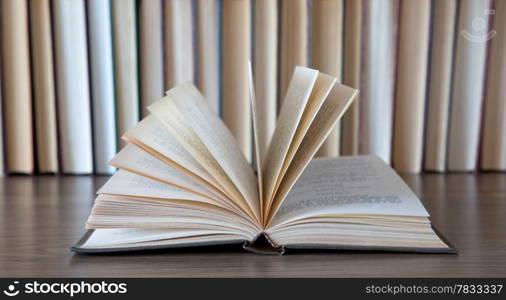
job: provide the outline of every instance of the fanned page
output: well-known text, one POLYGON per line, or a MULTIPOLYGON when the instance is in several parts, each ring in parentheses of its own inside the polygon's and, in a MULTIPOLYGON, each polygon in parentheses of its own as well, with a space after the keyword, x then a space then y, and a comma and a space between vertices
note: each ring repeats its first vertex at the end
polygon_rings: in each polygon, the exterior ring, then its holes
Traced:
POLYGON ((307 165, 314 156, 332 129, 358 94, 357 90, 338 84, 332 90, 329 96, 314 118, 294 156, 277 190, 270 203, 271 204, 265 221, 267 225, 272 217, 276 212, 289 191, 307 165))
POLYGON ((234 200, 244 200, 246 205, 244 208, 250 209, 258 221, 260 216, 257 181, 253 170, 247 161, 231 133, 222 121, 216 116, 206 100, 192 84, 184 83, 170 90, 167 94, 167 98, 154 104, 150 109, 166 126, 180 136, 180 140, 201 165, 214 175, 220 177, 216 179, 223 184, 234 200), (179 114, 179 120, 174 118, 179 114))
POLYGON ((285 100, 278 118, 278 122, 266 154, 263 169, 263 181, 264 193, 263 197, 266 202, 264 214, 265 216, 270 207, 270 200, 274 192, 276 181, 278 177, 289 148, 290 143, 292 140, 307 103, 312 90, 318 76, 318 71, 312 69, 300 67, 296 67, 285 97, 286 101, 285 100))

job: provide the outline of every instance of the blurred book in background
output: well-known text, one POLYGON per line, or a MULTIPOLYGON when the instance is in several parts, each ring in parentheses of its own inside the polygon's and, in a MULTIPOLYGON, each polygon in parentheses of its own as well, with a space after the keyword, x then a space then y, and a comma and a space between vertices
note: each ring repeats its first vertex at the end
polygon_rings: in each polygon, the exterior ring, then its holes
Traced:
POLYGON ((450 0, 446 1, 434 1, 433 6, 431 46, 430 69, 427 91, 428 98, 425 143, 425 161, 424 166, 427 171, 437 171, 441 172, 446 170, 447 135, 449 115, 450 95, 452 80, 452 72, 454 52, 454 39, 456 22, 457 4, 457 0, 450 0))
POLYGON ((295 66, 313 66, 330 74, 347 85, 360 90, 359 95, 321 149, 319 156, 375 154, 400 172, 451 171, 506 170, 506 100, 504 88, 505 64, 504 27, 500 19, 504 12, 503 1, 491 0, 404 1, 394 0, 111 0, 16 0, 0 0, 1 10, 0 79, 2 115, 1 129, 3 146, 0 155, 5 163, 0 169, 3 173, 112 174, 117 168, 108 165, 109 160, 125 143, 120 136, 149 113, 144 107, 161 97, 167 89, 187 81, 194 83, 209 102, 214 113, 224 120, 248 161, 254 163, 256 147, 264 153, 271 140, 288 82, 295 66), (247 73, 250 58, 254 72, 258 119, 257 146, 253 141, 247 73))
POLYGON ((88 55, 87 33, 85 15, 85 4, 83 0, 57 0, 52 2, 55 31, 55 55, 58 105, 60 147, 63 173, 88 174, 93 172, 93 158, 91 112, 88 55))
POLYGON ((56 96, 53 58, 54 56, 52 33, 51 14, 51 4, 49 0, 29 1, 30 9, 31 47, 33 90, 33 99, 35 110, 35 116, 36 152, 38 171, 40 173, 56 173, 59 171, 56 111, 56 96))
POLYGON ((32 173, 34 169, 34 149, 32 125, 32 97, 30 63, 29 36, 28 3, 24 1, 10 1, 2 0, 0 8, 0 23, 2 54, 2 84, 5 134, 6 165, 8 173, 32 173))
POLYGON ((484 114, 481 156, 481 165, 482 169, 487 170, 502 171, 506 170, 506 68, 506 3, 503 1, 496 1, 493 31, 496 34, 491 41, 489 62, 486 94, 484 114))
POLYGON ((114 74, 112 32, 112 22, 110 5, 107 1, 97 0, 91 0, 87 2, 88 27, 89 31, 88 33, 90 53, 91 92, 93 119, 94 149, 94 162, 95 172, 101 174, 111 174, 116 169, 108 165, 109 160, 113 157, 117 150, 115 112, 114 74))
POLYGON ((462 0, 460 4, 457 30, 455 59, 453 72, 452 99, 451 104, 448 149, 448 170, 453 171, 474 171, 477 165, 480 127, 485 81, 485 74, 488 39, 487 34, 492 2, 488 0, 462 0))
POLYGON ((114 48, 115 84, 116 97, 117 121, 116 120, 118 142, 121 148, 126 143, 122 140, 120 135, 139 121, 139 97, 138 76, 137 21, 136 0, 112 0, 113 35, 114 39, 114 48))

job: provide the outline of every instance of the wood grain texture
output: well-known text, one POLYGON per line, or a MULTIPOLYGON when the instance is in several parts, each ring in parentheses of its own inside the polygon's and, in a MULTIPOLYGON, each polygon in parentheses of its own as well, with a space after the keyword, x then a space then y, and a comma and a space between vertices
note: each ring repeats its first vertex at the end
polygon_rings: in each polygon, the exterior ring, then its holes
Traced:
POLYGON ((282 256, 265 256, 248 253, 236 248, 218 248, 191 252, 187 250, 146 252, 116 255, 77 255, 70 253, 69 248, 84 234, 84 223, 91 208, 95 192, 109 177, 86 176, 52 177, 8 177, 0 179, 0 277, 23 276, 118 276, 205 277, 381 277, 501 277, 506 273, 506 230, 506 219, 504 215, 506 211, 506 174, 457 174, 445 174, 403 175, 404 180, 420 196, 431 215, 434 224, 459 250, 459 255, 443 255, 354 252, 349 251, 301 253, 282 256))

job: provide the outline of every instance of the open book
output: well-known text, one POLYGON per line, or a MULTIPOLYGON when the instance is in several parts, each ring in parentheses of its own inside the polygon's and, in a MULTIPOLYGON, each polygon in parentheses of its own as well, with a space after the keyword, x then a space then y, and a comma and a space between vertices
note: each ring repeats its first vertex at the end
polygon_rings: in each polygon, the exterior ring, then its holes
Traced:
MULTIPOLYGON (((391 168, 378 158, 370 156, 312 159, 321 144, 356 96, 358 91, 337 83, 335 78, 308 68, 298 67, 294 70, 274 134, 265 154, 257 147, 254 168, 249 164, 229 131, 192 83, 184 83, 168 91, 165 97, 148 107, 150 114, 122 136, 129 143, 109 163, 119 169, 99 191, 86 227, 90 230, 72 250, 76 252, 88 253, 240 243, 247 249, 258 252, 282 252, 286 249, 297 248, 362 249, 425 252, 454 252, 453 248, 443 241, 433 229, 427 212, 417 197, 391 168)), ((255 137, 260 124, 256 120, 253 84, 250 76, 251 99, 255 137)))

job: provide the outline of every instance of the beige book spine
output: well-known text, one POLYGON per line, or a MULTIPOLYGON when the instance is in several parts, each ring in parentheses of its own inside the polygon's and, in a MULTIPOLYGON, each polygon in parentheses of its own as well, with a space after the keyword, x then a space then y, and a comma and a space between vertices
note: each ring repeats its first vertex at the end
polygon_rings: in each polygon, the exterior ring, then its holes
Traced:
POLYGON ((446 167, 446 151, 450 96, 452 71, 453 51, 456 20, 456 16, 457 0, 439 0, 434 2, 434 9, 431 57, 430 64, 431 68, 428 91, 428 109, 426 131, 424 169, 432 171, 444 171, 446 167))
POLYGON ((112 0, 113 14, 114 57, 115 61, 115 75, 117 118, 118 144, 121 148, 125 143, 120 136, 139 121, 139 98, 138 75, 137 46, 137 39, 135 11, 135 0, 112 0))
POLYGON ((485 102, 485 109, 482 147, 481 168, 484 170, 506 170, 506 66, 506 3, 503 1, 496 1, 493 32, 496 34, 491 41, 491 50, 490 54, 487 92, 485 102))
POLYGON ((219 34, 218 13, 218 6, 219 4, 217 0, 198 0, 197 5, 197 19, 199 62, 198 83, 198 87, 212 107, 216 114, 220 114, 219 75, 219 55, 218 51, 219 47, 218 32, 219 34))
POLYGON ((430 0, 406 0, 401 2, 400 11, 399 39, 395 107, 394 139, 393 152, 393 166, 399 172, 416 173, 420 172, 422 163, 425 98, 428 59, 430 20, 430 0))
MULTIPOLYGON (((343 84, 358 89, 360 88, 360 54, 361 32, 362 10, 362 2, 355 0, 344 0, 344 27, 345 29, 343 37, 343 52, 344 56, 343 67, 343 84)), ((352 103, 343 117, 341 123, 341 155, 358 155, 359 137, 359 102, 360 94, 352 103)))
POLYGON ((281 0, 281 24, 280 51, 280 67, 279 99, 281 105, 288 87, 295 65, 307 66, 308 62, 308 4, 306 0, 281 0))
MULTIPOLYGON (((256 97, 256 111, 258 120, 257 124, 258 130, 258 145, 260 149, 260 153, 265 153, 273 133, 276 125, 277 107, 277 60, 278 48, 277 44, 278 22, 278 1, 258 0, 255 3, 254 22, 255 26, 254 33, 254 81, 256 97)), ((263 160, 263 156, 259 159, 263 160)))
MULTIPOLYGON (((343 5, 342 0, 323 0, 323 1, 313 1, 312 34, 312 66, 322 72, 337 78, 337 82, 341 82, 342 62, 342 46, 343 24, 343 5)), ((331 157, 339 155, 339 151, 340 123, 338 122, 318 151, 317 156, 324 157, 331 157)))
POLYGON ((193 26, 192 23, 192 1, 182 0, 165 0, 164 5, 164 35, 165 51, 164 55, 165 59, 165 89, 167 90, 178 84, 188 81, 193 82, 194 78, 193 26))
MULTIPOLYGON (((2 88, 2 84, 3 86, 2 77, 1 71, 0 72, 0 177, 4 175, 5 175, 5 166, 4 159, 5 161, 4 150, 4 132, 3 113, 3 109, 2 88)), ((2 69, 2 62, 0 59, 0 70, 3 70, 2 69)))
POLYGON ((2 41, 3 93, 6 142, 7 171, 11 173, 32 173, 34 169, 34 163, 32 123, 32 115, 30 65, 28 15, 27 1, 20 1, 2 0, 0 10, 0 22, 2 41))
POLYGON ((251 39, 250 20, 250 4, 248 0, 225 0, 223 3, 223 55, 223 100, 223 119, 237 140, 239 145, 248 161, 251 161, 252 155, 252 147, 250 103, 249 97, 248 62, 250 58, 251 39))
POLYGON ((36 143, 38 166, 38 171, 42 173, 53 173, 58 172, 58 155, 55 98, 55 86, 53 62, 53 47, 52 43, 50 3, 49 0, 30 0, 30 7, 32 47, 32 61, 35 114, 36 132, 36 143))
POLYGON ((163 55, 163 33, 162 10, 162 0, 140 0, 139 14, 140 30, 139 34, 140 42, 140 76, 141 114, 145 117, 148 113, 146 107, 162 97, 164 93, 164 78, 163 55))

